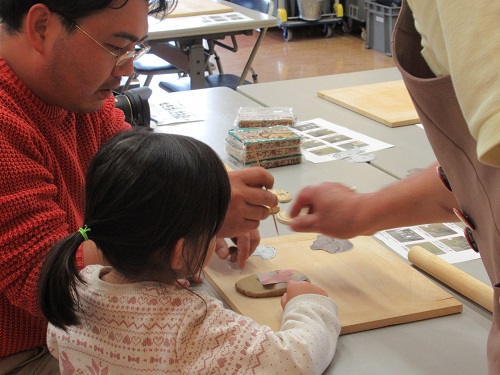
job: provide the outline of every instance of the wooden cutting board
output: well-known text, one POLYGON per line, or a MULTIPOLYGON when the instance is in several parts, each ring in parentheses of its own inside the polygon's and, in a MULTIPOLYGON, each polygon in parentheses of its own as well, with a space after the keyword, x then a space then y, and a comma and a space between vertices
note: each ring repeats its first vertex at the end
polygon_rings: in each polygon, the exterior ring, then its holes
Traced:
POLYGON ((395 127, 420 123, 420 120, 414 107, 409 94, 402 80, 336 89, 318 91, 318 96, 339 105, 365 116, 380 122, 390 127, 395 127))
POLYGON ((232 7, 209 0, 182 0, 178 2, 176 7, 172 13, 168 14, 167 18, 181 17, 214 14, 229 12, 233 11, 232 7))
POLYGON ((280 328, 282 310, 279 297, 263 298, 251 298, 237 292, 234 285, 239 279, 258 272, 286 269, 294 269, 304 272, 312 282, 326 290, 339 306, 339 315, 342 326, 342 334, 350 333, 458 313, 462 311, 461 303, 399 257, 370 237, 358 237, 351 240, 354 246, 352 250, 335 254, 328 253, 322 250, 311 250, 310 246, 318 235, 303 233, 264 239, 260 242, 276 248, 277 254, 273 259, 264 260, 257 256, 251 256, 243 270, 233 267, 229 261, 221 261, 215 255, 205 270, 205 275, 208 280, 230 307, 241 314, 249 316, 261 324, 266 324, 276 331, 280 328))

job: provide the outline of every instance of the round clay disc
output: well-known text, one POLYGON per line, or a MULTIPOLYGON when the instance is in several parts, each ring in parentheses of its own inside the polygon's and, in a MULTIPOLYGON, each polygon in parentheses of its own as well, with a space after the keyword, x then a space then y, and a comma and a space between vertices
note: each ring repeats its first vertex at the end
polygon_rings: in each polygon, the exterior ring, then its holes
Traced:
POLYGON ((276 214, 276 218, 280 223, 288 225, 291 223, 292 219, 287 211, 281 211, 280 212, 276 214))
POLYGON ((278 201, 281 203, 286 203, 291 201, 292 197, 291 193, 287 191, 280 189, 269 189, 268 191, 274 194, 278 197, 278 201))
POLYGON ((265 286, 261 284, 256 274, 254 274, 239 280, 235 283, 235 287, 238 292, 249 297, 257 298, 268 297, 273 297, 282 296, 286 292, 287 288, 287 283, 283 282, 265 286))

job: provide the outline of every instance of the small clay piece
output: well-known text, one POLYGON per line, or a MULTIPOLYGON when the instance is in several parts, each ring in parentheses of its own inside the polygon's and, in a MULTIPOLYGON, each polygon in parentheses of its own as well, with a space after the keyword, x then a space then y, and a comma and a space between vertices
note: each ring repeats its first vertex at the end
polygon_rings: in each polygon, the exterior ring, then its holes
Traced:
POLYGON ((332 254, 337 253, 343 252, 353 249, 353 244, 349 240, 345 240, 333 238, 325 235, 318 235, 317 239, 313 243, 310 247, 313 250, 323 250, 332 254))
POLYGON ((281 296, 287 291, 287 281, 291 280, 301 281, 301 280, 310 282, 306 275, 298 271, 292 270, 280 270, 270 272, 253 274, 237 281, 235 287, 238 292, 249 297, 257 298, 268 297, 276 297, 281 296), (259 274, 261 277, 267 277, 269 282, 271 277, 280 277, 281 275, 285 275, 286 281, 279 282, 266 285, 263 285, 259 278, 259 274), (278 275, 270 275, 273 273, 278 275))
POLYGON ((268 191, 274 194, 278 197, 278 201, 281 203, 286 203, 291 201, 292 197, 291 193, 285 190, 279 189, 269 189, 268 191))
POLYGON ((288 269, 289 270, 279 270, 263 272, 258 272, 257 276, 262 285, 269 285, 283 282, 287 282, 291 280, 299 281, 303 281, 307 279, 306 275, 301 272, 296 270, 292 270, 288 269))
POLYGON ((288 212, 282 210, 276 214, 276 218, 279 222, 283 224, 288 225, 291 223, 292 219, 289 214, 288 212))
POLYGON ((256 249, 251 255, 254 256, 258 256, 262 258, 260 259, 266 260, 274 258, 276 255, 276 249, 268 245, 260 244, 259 244, 256 249))

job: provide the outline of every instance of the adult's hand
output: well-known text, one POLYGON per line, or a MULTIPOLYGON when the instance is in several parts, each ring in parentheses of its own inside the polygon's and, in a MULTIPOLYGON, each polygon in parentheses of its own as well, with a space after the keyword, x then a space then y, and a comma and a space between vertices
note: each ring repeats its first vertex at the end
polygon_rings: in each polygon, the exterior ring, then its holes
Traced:
POLYGON ((293 219, 291 223, 291 227, 294 231, 303 232, 316 232, 325 234, 332 237, 345 239, 351 238, 364 232, 360 218, 364 214, 362 202, 364 196, 355 192, 350 188, 338 183, 326 182, 316 185, 308 186, 301 190, 293 204, 290 214, 293 219), (300 214, 302 209, 307 209, 307 213, 300 214))
POLYGON ((299 193, 290 213, 292 217, 291 228, 296 231, 305 232, 318 232, 337 238, 346 239, 361 235, 372 235, 378 231, 393 228, 423 224, 456 221, 452 208, 458 206, 455 196, 443 187, 436 173, 437 163, 416 174, 398 181, 372 193, 359 194, 339 183, 327 182, 305 188, 299 193), (298 215, 304 207, 308 207, 308 213, 304 215, 298 215))
POLYGON ((272 188, 274 182, 274 178, 269 172, 262 168, 258 167, 254 167, 243 170, 228 172, 231 186, 231 199, 223 226, 218 235, 219 238, 231 238, 240 236, 258 228, 260 221, 266 219, 269 215, 269 211, 266 205, 272 207, 277 205, 277 196, 263 189, 263 187, 272 188))
POLYGON ((229 257, 230 262, 238 262, 239 267, 243 268, 249 256, 253 254, 260 241, 260 235, 258 230, 253 230, 237 237, 233 237, 232 240, 235 244, 235 246, 229 246, 223 238, 217 238, 215 253, 222 259, 226 259, 229 257))

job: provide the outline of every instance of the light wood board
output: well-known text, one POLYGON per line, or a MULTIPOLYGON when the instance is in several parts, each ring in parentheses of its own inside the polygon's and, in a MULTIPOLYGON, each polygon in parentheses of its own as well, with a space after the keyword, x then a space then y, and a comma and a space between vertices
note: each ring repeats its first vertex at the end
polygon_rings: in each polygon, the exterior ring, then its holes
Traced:
POLYGON ((380 122, 390 127, 395 127, 420 123, 420 121, 409 94, 402 80, 401 80, 336 89, 318 91, 318 96, 360 114, 380 122))
POLYGON ((229 12, 233 11, 232 7, 209 0, 180 0, 172 13, 168 14, 167 18, 182 17, 213 14, 229 12))
POLYGON ((237 292, 234 285, 237 280, 258 272, 282 269, 295 269, 303 272, 310 278, 311 282, 325 289, 339 306, 339 315, 342 326, 342 334, 350 333, 457 313, 462 311, 462 304, 418 271, 370 237, 358 237, 351 240, 354 245, 354 249, 341 253, 331 254, 321 250, 311 250, 310 246, 318 235, 302 233, 264 239, 260 242, 274 247, 278 254, 272 259, 264 260, 257 256, 251 256, 243 270, 239 269, 231 265, 230 261, 222 261, 214 256, 205 271, 206 278, 231 308, 244 315, 251 317, 259 323, 267 325, 276 331, 280 329, 282 310, 279 297, 263 298, 251 298, 237 292))

